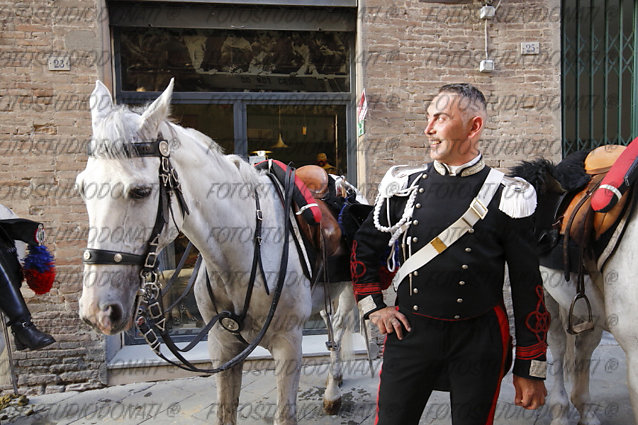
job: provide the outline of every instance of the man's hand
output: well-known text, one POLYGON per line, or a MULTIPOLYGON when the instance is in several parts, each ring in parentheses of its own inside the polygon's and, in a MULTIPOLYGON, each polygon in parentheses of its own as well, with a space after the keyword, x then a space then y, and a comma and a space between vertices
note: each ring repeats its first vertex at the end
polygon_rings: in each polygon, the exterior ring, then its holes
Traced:
POLYGON ((544 405, 547 391, 543 380, 529 379, 514 375, 513 378, 513 382, 515 389, 515 405, 520 406, 528 410, 533 410, 544 405))
POLYGON ((408 332, 412 331, 406 316, 401 313, 394 307, 385 307, 385 308, 375 311, 368 316, 372 323, 376 325, 382 334, 388 334, 396 332, 398 340, 401 340, 403 336, 403 326, 408 332))

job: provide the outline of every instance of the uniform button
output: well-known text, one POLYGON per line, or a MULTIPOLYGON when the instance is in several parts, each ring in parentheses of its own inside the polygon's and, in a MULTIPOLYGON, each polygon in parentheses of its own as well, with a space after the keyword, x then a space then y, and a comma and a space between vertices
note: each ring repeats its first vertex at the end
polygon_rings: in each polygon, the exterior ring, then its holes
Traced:
POLYGON ((413 244, 414 243, 418 242, 418 237, 413 237, 412 240, 413 244))
POLYGON ((424 179, 428 178, 428 174, 424 173, 422 176, 422 179, 424 179))
POLYGON ((460 315, 456 315, 455 314, 454 319, 458 319, 456 320, 460 319, 460 315))
POLYGON ((468 233, 473 234, 474 233, 474 229, 472 228, 471 227, 468 231, 468 233))
POLYGON ((419 221, 415 219, 416 220, 413 220, 412 224, 414 225, 418 225, 419 223, 419 221))
POLYGON ((464 270, 466 270, 470 267, 466 264, 464 264, 460 267, 464 270))
POLYGON ((466 247, 465 250, 465 252, 469 253, 472 252, 472 248, 468 247, 466 247))
POLYGON ((414 275, 412 276, 416 276, 414 277, 418 276, 418 271, 415 270, 412 274, 414 275))
POLYGON ((413 292, 414 294, 418 294, 418 288, 413 288, 413 292))
POLYGON ((423 193, 424 192, 424 188, 419 188, 418 192, 421 193, 423 193))
POLYGON ((416 209, 421 208, 421 204, 420 203, 416 203, 415 206, 416 209))
POLYGON ((418 305, 414 305, 413 308, 414 311, 418 311, 419 308, 418 305))
POLYGON ((457 283, 461 286, 463 286, 467 283, 466 282, 462 280, 457 283))
POLYGON ((460 304, 463 303, 464 300, 461 298, 459 298, 455 301, 460 304))

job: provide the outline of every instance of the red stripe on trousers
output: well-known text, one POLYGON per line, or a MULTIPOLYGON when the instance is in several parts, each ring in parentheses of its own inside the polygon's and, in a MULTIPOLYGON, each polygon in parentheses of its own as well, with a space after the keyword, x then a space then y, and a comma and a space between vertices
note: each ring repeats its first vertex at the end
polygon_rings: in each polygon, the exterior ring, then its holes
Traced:
MULTIPOLYGON (((383 367, 383 363, 382 363, 380 368, 379 375, 379 381, 377 393, 377 401, 376 405, 375 418, 374 425, 377 425, 379 420, 379 399, 381 383, 381 375, 383 367)), ((384 339, 383 347, 385 347, 385 343, 387 340, 387 333, 384 339)))
POLYGON ((496 407, 500 391, 501 383, 505 372, 504 369, 509 347, 509 327, 507 314, 502 306, 497 306, 493 308, 499 324, 499 329, 501 334, 502 350, 501 372, 499 374, 496 390, 494 396, 489 414, 487 418, 486 425, 491 425, 493 424, 496 407))

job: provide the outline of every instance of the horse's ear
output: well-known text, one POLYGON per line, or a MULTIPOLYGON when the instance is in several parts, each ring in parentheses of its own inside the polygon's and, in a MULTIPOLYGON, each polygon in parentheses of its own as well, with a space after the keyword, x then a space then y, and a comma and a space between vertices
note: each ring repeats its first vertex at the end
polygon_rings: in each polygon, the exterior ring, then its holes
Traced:
POLYGON ((109 90, 101 81, 97 80, 95 87, 90 97, 89 102, 93 124, 97 123, 97 121, 106 116, 110 112, 113 107, 113 102, 109 90))
POLYGON ((150 139, 156 137, 161 123, 168 118, 169 114, 170 106, 174 83, 174 79, 172 78, 168 86, 162 94, 146 109, 142 115, 142 120, 139 131, 146 138, 150 139))

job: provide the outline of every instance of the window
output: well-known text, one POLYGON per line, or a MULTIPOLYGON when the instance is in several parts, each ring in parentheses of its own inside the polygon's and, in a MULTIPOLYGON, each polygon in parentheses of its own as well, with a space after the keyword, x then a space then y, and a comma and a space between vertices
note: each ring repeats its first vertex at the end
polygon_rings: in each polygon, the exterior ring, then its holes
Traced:
MULTIPOLYGON (((247 160, 268 157, 299 166, 316 163, 319 157, 334 167, 333 171, 345 175, 353 182, 355 176, 354 147, 354 25, 357 9, 293 8, 250 6, 220 6, 197 4, 186 6, 113 2, 110 11, 110 21, 113 31, 115 58, 116 97, 119 103, 142 104, 154 99, 165 89, 171 78, 175 79, 172 116, 180 125, 197 129, 213 139, 227 153, 236 153, 247 160), (298 18, 295 22, 281 23, 283 15, 298 18), (241 17, 243 25, 238 30, 235 20, 241 17), (247 28, 245 22, 254 22, 256 28, 247 28)), ((176 300, 188 285, 197 253, 193 248, 182 271, 164 297, 168 326, 177 341, 190 339, 203 325, 192 294, 175 304, 176 300)), ((181 237, 164 251, 160 261, 167 278, 180 260, 188 241, 181 237)), ((126 345, 144 343, 135 330, 125 336, 126 345)), ((317 333, 322 319, 315 317, 310 322, 305 333, 317 333)))
POLYGON ((162 91, 171 77, 175 78, 175 90, 185 92, 255 92, 266 91, 289 92, 350 92, 350 85, 348 59, 350 55, 348 33, 338 32, 219 30, 146 28, 124 28, 120 31, 122 91, 162 91))
POLYGON ((633 0, 584 0, 578 1, 562 0, 562 101, 563 131, 563 155, 579 150, 589 150, 604 144, 628 144, 638 133, 638 46, 638 41, 635 32, 638 21, 638 4, 633 0))
POLYGON ((285 163, 292 163, 297 167, 317 163, 319 155, 324 154, 328 164, 334 167, 331 171, 335 174, 346 174, 347 170, 346 151, 346 142, 345 107, 338 105, 321 105, 317 106, 301 105, 247 105, 248 141, 248 151, 250 155, 258 155, 262 153, 267 157, 279 160, 285 163))

